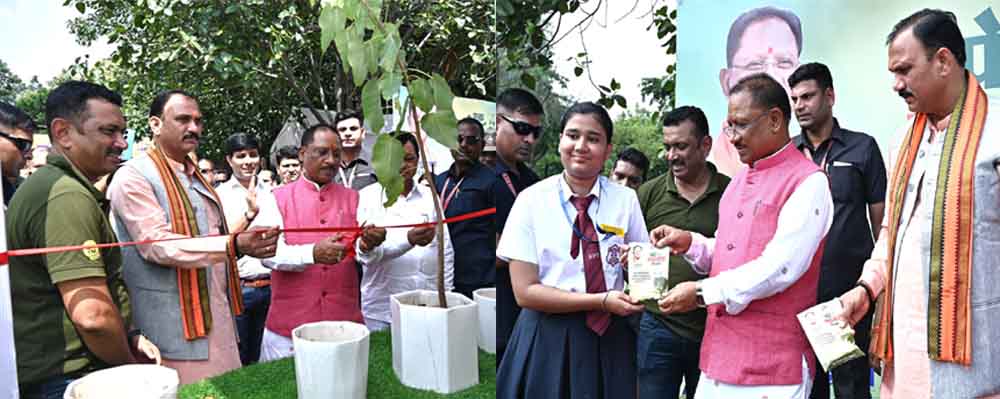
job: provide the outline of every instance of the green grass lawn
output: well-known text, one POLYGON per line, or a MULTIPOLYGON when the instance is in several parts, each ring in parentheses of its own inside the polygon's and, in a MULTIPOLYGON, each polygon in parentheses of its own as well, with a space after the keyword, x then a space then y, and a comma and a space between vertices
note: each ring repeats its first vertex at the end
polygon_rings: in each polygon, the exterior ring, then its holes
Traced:
MULTIPOLYGON (((220 376, 181 387, 179 394, 180 399, 262 399, 297 398, 297 392, 293 358, 281 360, 245 367, 220 376)), ((480 385, 449 395, 443 395, 432 392, 413 389, 401 385, 392 369, 391 337, 387 330, 370 335, 367 398, 451 398, 474 399, 495 397, 495 372, 496 356, 479 351, 479 363, 480 385)))

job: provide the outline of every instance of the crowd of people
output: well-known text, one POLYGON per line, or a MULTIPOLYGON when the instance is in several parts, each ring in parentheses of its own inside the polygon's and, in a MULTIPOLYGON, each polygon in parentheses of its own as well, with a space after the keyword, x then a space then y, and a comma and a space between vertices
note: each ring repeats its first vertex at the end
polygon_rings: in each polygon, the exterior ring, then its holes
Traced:
MULTIPOLYGON (((544 105, 529 91, 513 87, 497 94, 495 136, 473 117, 457 121, 457 147, 443 156, 421 148, 415 135, 401 133, 403 191, 391 206, 362 147, 367 133, 360 112, 340 111, 333 122, 307 127, 298 146, 278 149, 275 172, 262 168, 265 157, 255 135, 237 132, 225 139, 223 162, 193 157, 204 134, 202 113, 196 96, 181 90, 164 91, 151 100, 147 123, 154 142, 147 152, 122 163, 126 130, 120 95, 98 84, 70 80, 50 92, 45 123, 52 150, 26 180, 20 173, 32 152, 34 121, 15 107, 0 103, 0 149, 9 249, 23 249, 143 241, 153 243, 10 258, 10 270, 18 375, 22 398, 59 397, 71 381, 97 369, 137 362, 157 362, 176 370, 183 385, 254 363, 293 356, 292 329, 320 319, 354 321, 376 331, 391 327, 390 295, 437 286, 438 249, 444 253, 444 287, 469 297, 479 288, 497 287, 497 398, 679 398, 732 398, 736 397, 829 398, 868 398, 870 366, 882 373, 882 398, 1000 397, 1000 286, 991 267, 1000 249, 1000 139, 990 101, 965 65, 966 48, 953 14, 925 8, 896 23, 886 41, 893 87, 914 114, 897 141, 882 150, 871 135, 846 129, 832 112, 837 98, 830 69, 819 62, 789 65, 773 51, 765 52, 756 73, 720 75, 729 105, 720 140, 713 140, 705 113, 695 105, 680 106, 663 115, 661 137, 668 171, 647 180, 649 157, 633 147, 618 151, 612 168, 614 122, 604 108, 592 102, 575 103, 561 116, 557 149, 564 171, 542 180, 529 165, 543 131, 544 105), (837 299, 865 357, 823 371, 795 316, 807 308, 837 299), (670 248, 668 291, 656 301, 634 301, 626 287, 630 243, 670 248), (446 218, 495 207, 496 214, 448 224, 440 243, 433 227, 386 229, 382 225, 436 221, 432 183, 446 218), (281 231, 301 227, 358 227, 359 234, 281 231), (421 156, 437 166, 422 176, 421 156), (739 163, 717 165, 727 153, 739 163), (790 132, 793 115, 802 131, 790 132)), ((797 17, 758 8, 741 16, 736 30, 770 29, 782 24, 794 34, 797 17)), ((738 45, 728 53, 745 63, 738 45)))

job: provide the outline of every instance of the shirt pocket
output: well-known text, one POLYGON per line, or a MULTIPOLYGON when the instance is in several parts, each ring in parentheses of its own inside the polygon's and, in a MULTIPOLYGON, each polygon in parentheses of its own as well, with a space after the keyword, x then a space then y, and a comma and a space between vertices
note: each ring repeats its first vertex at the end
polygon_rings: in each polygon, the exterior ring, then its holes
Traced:
POLYGON ((828 168, 828 172, 830 180, 832 197, 835 203, 845 203, 864 198, 868 194, 864 191, 863 174, 857 163, 849 162, 837 161, 832 163, 828 168))
POLYGON ((781 208, 775 205, 762 202, 758 202, 754 207, 749 239, 750 251, 759 254, 772 239, 776 231, 778 218, 781 208))

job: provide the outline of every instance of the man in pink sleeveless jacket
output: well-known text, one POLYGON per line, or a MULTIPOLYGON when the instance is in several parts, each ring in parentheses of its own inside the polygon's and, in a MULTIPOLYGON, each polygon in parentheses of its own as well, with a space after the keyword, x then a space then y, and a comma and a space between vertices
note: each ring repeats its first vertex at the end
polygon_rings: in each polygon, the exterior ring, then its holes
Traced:
MULTIPOLYGON (((271 278, 272 295, 261 346, 261 362, 292 356, 291 330, 300 325, 311 322, 332 320, 364 323, 360 307, 359 288, 354 256, 349 249, 353 246, 351 237, 341 233, 300 232, 284 233, 278 243, 274 258, 262 259, 263 265, 272 269, 271 278)), ((359 196, 357 192, 333 181, 340 164, 340 139, 332 126, 320 124, 307 129, 303 134, 299 154, 303 167, 303 177, 258 197, 259 214, 252 224, 278 226, 283 229, 311 227, 357 227, 356 215, 359 196)), ((367 251, 381 244, 385 237, 386 229, 366 227, 360 238, 360 249, 367 251)))
POLYGON ((651 231, 652 243, 684 255, 696 272, 709 274, 709 279, 678 284, 660 301, 660 308, 665 314, 690 311, 697 306, 708 306, 708 316, 700 356, 702 375, 697 388, 697 398, 768 397, 807 398, 811 389, 813 353, 796 319, 796 314, 814 305, 824 238, 832 221, 833 206, 827 176, 791 144, 788 130, 790 107, 787 94, 779 83, 763 73, 742 78, 730 94, 726 134, 747 167, 736 174, 720 199, 719 224, 715 240, 664 225, 651 231))

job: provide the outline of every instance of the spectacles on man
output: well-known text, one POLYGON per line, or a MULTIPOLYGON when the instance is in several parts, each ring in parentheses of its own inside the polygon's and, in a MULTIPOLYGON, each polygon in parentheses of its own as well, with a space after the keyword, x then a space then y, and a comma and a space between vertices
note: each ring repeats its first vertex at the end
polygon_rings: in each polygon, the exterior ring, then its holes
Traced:
POLYGON ((738 136, 742 136, 758 122, 765 116, 769 113, 766 111, 756 117, 749 122, 740 124, 734 124, 728 121, 726 126, 722 129, 724 133, 731 138, 734 138, 738 136))
POLYGON ((532 134, 536 140, 541 136, 542 130, 542 126, 535 126, 523 121, 515 121, 508 118, 507 116, 501 114, 498 116, 513 126, 514 129, 517 134, 523 136, 532 134))
POLYGON ((770 66, 772 66, 784 70, 791 70, 797 67, 798 63, 793 60, 787 59, 783 59, 772 61, 762 60, 755 60, 742 65, 733 65, 733 67, 739 69, 751 72, 763 72, 770 66))
POLYGON ((345 132, 349 130, 353 132, 356 131, 360 130, 360 127, 358 126, 348 126, 350 127, 344 126, 346 127, 339 127, 337 128, 338 132, 345 132))
POLYGON ((479 143, 483 140, 480 137, 476 136, 468 136, 458 135, 457 140, 459 144, 465 143, 471 145, 475 145, 479 143))
POLYGON ((4 132, 0 132, 0 137, 6 138, 12 142, 15 146, 22 154, 26 154, 30 152, 33 145, 33 141, 10 135, 4 132))

